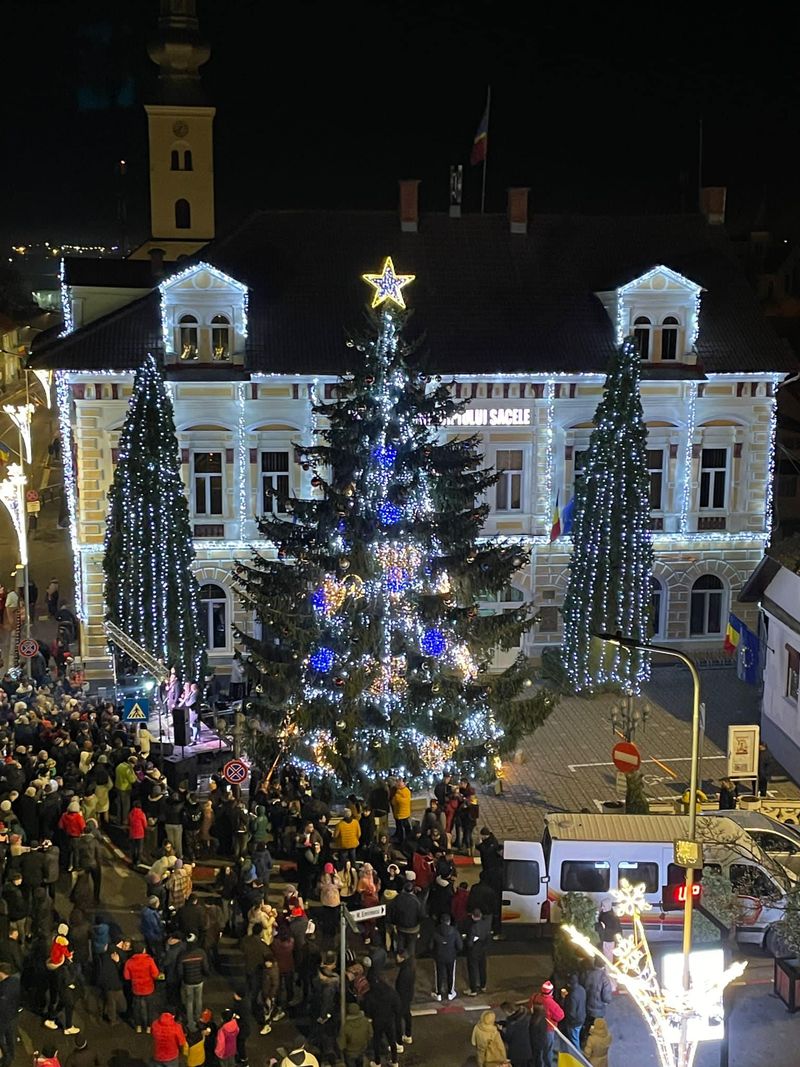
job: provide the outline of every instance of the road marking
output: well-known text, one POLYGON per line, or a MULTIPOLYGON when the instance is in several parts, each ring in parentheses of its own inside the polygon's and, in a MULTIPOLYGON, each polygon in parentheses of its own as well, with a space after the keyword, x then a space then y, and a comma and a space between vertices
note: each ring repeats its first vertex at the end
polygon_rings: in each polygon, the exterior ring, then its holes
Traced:
MULTIPOLYGON (((579 769, 603 767, 612 767, 615 765, 610 761, 585 763, 571 764, 566 765, 572 773, 576 773, 579 769)), ((665 760, 669 759, 672 762, 690 762, 692 758, 690 755, 686 757, 661 757, 665 760)), ((723 754, 717 755, 704 755, 702 760, 714 760, 727 759, 727 756, 723 754)), ((645 763, 652 762, 660 764, 659 760, 654 757, 651 757, 644 760, 645 763)))

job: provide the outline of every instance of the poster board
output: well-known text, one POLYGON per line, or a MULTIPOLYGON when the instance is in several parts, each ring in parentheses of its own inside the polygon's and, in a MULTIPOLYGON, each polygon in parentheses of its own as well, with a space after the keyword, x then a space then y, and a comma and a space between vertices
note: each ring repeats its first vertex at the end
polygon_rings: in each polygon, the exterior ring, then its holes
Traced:
POLYGON ((758 776, 758 766, 760 730, 759 725, 732 725, 728 726, 727 772, 729 777, 733 779, 739 778, 754 779, 758 776))

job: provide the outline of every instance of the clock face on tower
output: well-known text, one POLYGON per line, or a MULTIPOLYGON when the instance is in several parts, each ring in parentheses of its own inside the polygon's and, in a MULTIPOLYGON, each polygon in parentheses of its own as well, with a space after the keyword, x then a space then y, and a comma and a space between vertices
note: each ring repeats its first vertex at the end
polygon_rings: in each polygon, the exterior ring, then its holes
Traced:
POLYGON ((181 138, 185 137, 188 132, 188 126, 186 122, 179 119, 173 124, 173 132, 176 137, 181 138))

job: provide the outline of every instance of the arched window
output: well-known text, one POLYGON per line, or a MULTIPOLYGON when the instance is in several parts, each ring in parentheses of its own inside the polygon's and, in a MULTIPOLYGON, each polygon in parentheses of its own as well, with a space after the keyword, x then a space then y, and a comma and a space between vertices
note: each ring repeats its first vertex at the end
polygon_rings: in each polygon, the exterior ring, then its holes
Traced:
POLYGON ((187 314, 182 316, 179 321, 179 351, 181 360, 193 360, 198 358, 198 333, 197 318, 193 315, 187 314))
POLYGON ((191 226, 191 211, 189 201, 184 198, 175 201, 175 225, 176 229, 189 229, 191 226))
POLYGON ((183 169, 187 171, 192 171, 193 167, 192 162, 192 154, 191 150, 185 150, 183 156, 184 162, 183 169))
POLYGON ((679 323, 678 319, 673 316, 667 316, 663 321, 661 331, 661 360, 677 360, 679 323))
POLYGON ((639 316, 634 321, 634 336, 641 360, 648 359, 650 354, 650 344, 651 322, 647 317, 639 316))
POLYGON ((176 149, 171 150, 171 170, 176 171, 180 169, 179 151, 176 149))
POLYGON ((690 636, 720 635, 723 629, 724 603, 725 590, 722 581, 714 575, 703 575, 696 580, 692 587, 690 611, 690 636))
POLYGON ((230 321, 225 315, 217 314, 211 319, 212 337, 212 355, 215 360, 228 360, 230 355, 230 321))
POLYGON ((215 584, 208 583, 200 587, 200 616, 201 632, 205 634, 208 651, 224 649, 228 647, 228 604, 227 597, 223 588, 215 584))
POLYGON ((649 623, 649 638, 664 637, 666 626, 665 622, 666 614, 666 598, 664 588, 660 580, 655 577, 651 577, 651 593, 649 623))

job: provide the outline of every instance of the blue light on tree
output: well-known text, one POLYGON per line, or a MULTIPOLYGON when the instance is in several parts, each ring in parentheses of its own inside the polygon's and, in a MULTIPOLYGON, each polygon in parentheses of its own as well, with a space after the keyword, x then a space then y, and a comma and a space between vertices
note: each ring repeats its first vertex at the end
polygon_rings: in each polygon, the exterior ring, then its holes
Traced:
POLYGON ((334 663, 335 655, 332 649, 325 647, 321 647, 312 654, 309 659, 309 666, 314 670, 320 673, 327 673, 331 671, 334 663))
POLYGON ((375 461, 383 470, 388 470, 392 468, 397 458, 397 449, 392 446, 383 445, 375 448, 372 454, 375 461))
POLYGON ((405 591, 408 587, 410 583, 408 572, 404 569, 400 567, 390 567, 387 572, 385 581, 387 590, 390 594, 399 594, 405 591))
POLYGON ((328 601, 326 592, 323 586, 314 591, 311 598, 313 610, 320 614, 326 614, 328 607, 328 601))
POLYGON ((382 504, 378 511, 378 515, 380 523, 385 526, 393 525, 399 522, 402 517, 402 511, 398 506, 388 500, 382 504))
POLYGON ((446 644, 444 634, 439 629, 429 629, 423 633, 420 644, 421 649, 425 655, 433 657, 439 657, 445 652, 446 644))

